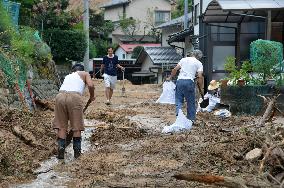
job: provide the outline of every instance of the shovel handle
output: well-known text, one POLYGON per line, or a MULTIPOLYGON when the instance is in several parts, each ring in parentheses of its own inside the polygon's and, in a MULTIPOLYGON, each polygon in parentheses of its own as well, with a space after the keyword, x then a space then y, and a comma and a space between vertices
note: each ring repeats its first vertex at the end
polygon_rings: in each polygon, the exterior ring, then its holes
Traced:
POLYGON ((83 110, 83 112, 84 114, 90 104, 93 102, 89 100, 88 101, 85 106, 83 110))

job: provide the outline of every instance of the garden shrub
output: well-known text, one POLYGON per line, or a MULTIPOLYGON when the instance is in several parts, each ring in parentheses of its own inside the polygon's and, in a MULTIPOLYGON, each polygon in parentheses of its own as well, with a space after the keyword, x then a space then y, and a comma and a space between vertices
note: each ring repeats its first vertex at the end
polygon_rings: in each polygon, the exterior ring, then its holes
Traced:
POLYGON ((253 66, 253 70, 261 76, 264 82, 267 78, 271 78, 273 73, 272 68, 278 64, 280 64, 283 59, 283 45, 279 42, 258 39, 250 44, 250 53, 251 59, 250 57, 253 66))

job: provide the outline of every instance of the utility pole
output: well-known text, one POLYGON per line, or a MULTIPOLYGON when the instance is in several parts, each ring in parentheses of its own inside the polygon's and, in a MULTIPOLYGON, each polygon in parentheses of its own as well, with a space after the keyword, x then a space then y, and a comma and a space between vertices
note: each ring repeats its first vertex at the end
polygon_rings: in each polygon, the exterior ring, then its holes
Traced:
POLYGON ((184 0, 184 30, 187 29, 188 29, 188 20, 189 22, 188 13, 188 0, 184 0))
MULTIPOLYGON (((188 26, 189 23, 188 12, 188 0, 184 0, 184 30, 185 30, 189 28, 189 24, 188 26)), ((184 57, 186 57, 188 52, 189 52, 191 47, 190 42, 190 36, 186 36, 185 38, 184 53, 184 57)))
POLYGON ((89 0, 84 0, 84 14, 83 18, 84 26, 84 30, 86 37, 87 46, 84 58, 84 63, 85 71, 89 71, 90 70, 89 61, 89 0))

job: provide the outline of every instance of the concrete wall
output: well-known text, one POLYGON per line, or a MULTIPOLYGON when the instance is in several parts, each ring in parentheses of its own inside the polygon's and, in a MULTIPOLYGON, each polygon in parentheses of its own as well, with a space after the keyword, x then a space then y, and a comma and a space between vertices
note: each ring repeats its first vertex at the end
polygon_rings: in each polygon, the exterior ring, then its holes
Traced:
POLYGON ((153 63, 149 56, 147 54, 147 56, 141 66, 141 70, 144 71, 150 71, 149 68, 153 66, 153 63))

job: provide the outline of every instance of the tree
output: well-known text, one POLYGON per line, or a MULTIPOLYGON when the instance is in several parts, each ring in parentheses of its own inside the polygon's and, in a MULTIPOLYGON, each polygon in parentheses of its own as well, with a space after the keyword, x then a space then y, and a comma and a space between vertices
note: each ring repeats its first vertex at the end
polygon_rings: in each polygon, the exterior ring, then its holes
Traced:
POLYGON ((136 59, 139 55, 143 48, 143 46, 138 46, 134 48, 132 54, 131 58, 136 59))
POLYGON ((134 42, 141 42, 144 38, 146 34, 146 27, 143 28, 143 34, 138 40, 136 37, 141 28, 141 21, 135 19, 131 17, 129 18, 124 17, 126 16, 122 16, 119 21, 119 25, 123 32, 130 37, 133 41, 134 42))
POLYGON ((110 33, 114 30, 114 26, 112 22, 104 20, 104 16, 103 12, 98 13, 93 10, 90 10, 90 38, 93 39, 99 38, 103 39, 107 39, 110 33))
POLYGON ((99 57, 103 57, 106 53, 107 47, 111 45, 111 43, 108 38, 109 34, 114 30, 114 26, 112 22, 104 20, 104 16, 103 12, 98 12, 91 10, 90 11, 90 58, 99 57))
MULTIPOLYGON (((183 16, 184 14, 184 0, 177 0, 176 3, 177 3, 176 8, 174 11, 172 11, 171 17, 172 19, 183 16)), ((192 0, 188 0, 188 10, 189 12, 193 9, 191 8, 192 6, 192 0)))
POLYGON ((65 9, 67 8, 68 4, 68 0, 56 0, 52 1, 46 0, 44 0, 34 5, 33 6, 33 18, 34 26, 41 30, 57 28, 62 29, 71 29, 74 24, 81 22, 82 18, 81 14, 76 13, 72 12, 66 12, 65 9))

